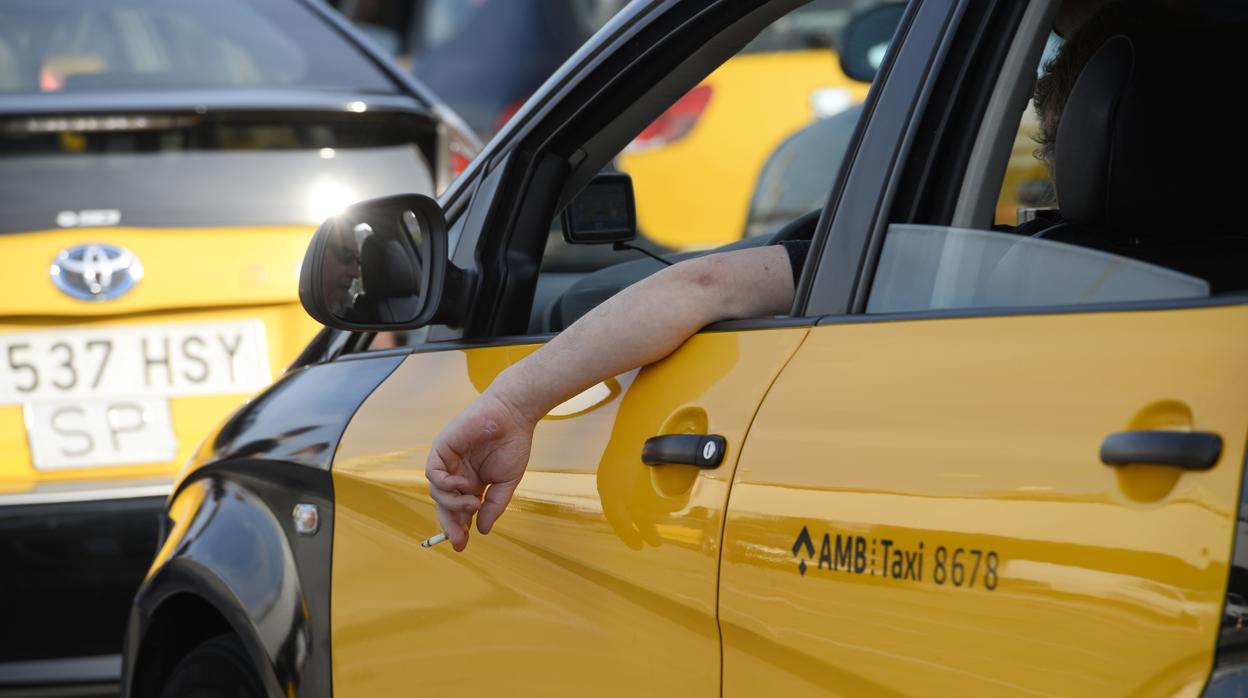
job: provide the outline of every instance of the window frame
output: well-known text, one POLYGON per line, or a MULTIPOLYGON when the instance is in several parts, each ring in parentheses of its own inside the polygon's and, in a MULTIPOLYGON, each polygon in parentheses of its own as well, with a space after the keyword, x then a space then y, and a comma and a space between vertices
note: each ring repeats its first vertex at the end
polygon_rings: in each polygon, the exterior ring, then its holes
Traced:
POLYGON ((870 276, 869 254, 875 237, 887 228, 888 214, 900 186, 902 171, 918 136, 924 112, 933 95, 934 81, 928 78, 939 71, 949 53, 959 21, 964 17, 969 0, 914 0, 906 9, 867 101, 842 170, 817 225, 809 259, 799 279, 793 314, 807 316, 850 315, 858 311, 859 286, 870 276))
MULTIPOLYGON (((1028 108, 1032 85, 1060 0, 1032 0, 1019 12, 1004 50, 991 51, 994 61, 947 60, 938 77, 928 80, 929 87, 945 76, 973 65, 980 75, 968 85, 973 89, 979 84, 980 99, 973 117, 943 126, 932 117, 951 108, 950 99, 974 102, 974 96, 940 95, 924 106, 928 114, 910 121, 910 128, 935 134, 925 151, 920 148, 906 154, 900 191, 892 181, 880 199, 880 215, 873 220, 859 212, 834 219, 829 245, 838 244, 837 233, 843 234, 840 245, 864 239, 861 272, 854 278, 849 303, 825 304, 829 311, 817 324, 827 324, 1085 313, 1126 312, 1231 306, 1248 303, 1248 289, 1201 298, 1179 298, 1075 304, 946 308, 866 315, 866 305, 889 225, 905 222, 987 230, 993 225, 993 213, 1023 110, 1028 108), (944 166, 944 171, 916 173, 942 142, 970 142, 963 162, 944 166), (926 201, 943 198, 940 206, 924 208, 926 201), (857 238, 850 223, 861 225, 857 238)), ((814 290, 831 287, 843 293, 853 270, 845 270, 846 261, 825 258, 821 260, 814 290), (838 275, 833 269, 839 261, 842 268, 838 275)), ((966 3, 967 11, 958 18, 962 26, 978 20, 982 3, 966 3)), ((999 35, 987 38, 985 45, 1004 40, 999 35)), ((844 300, 844 295, 831 295, 832 300, 844 300)), ((825 303, 824 299, 812 299, 811 304, 825 303)))
MULTIPOLYGON (((585 45, 495 137, 463 179, 444 194, 442 202, 452 226, 466 221, 451 258, 454 263, 479 274, 473 304, 475 311, 462 330, 433 327, 427 344, 390 350, 407 352, 547 341, 553 334, 532 335, 506 330, 504 319, 522 317, 527 328, 533 289, 517 294, 517 285, 531 279, 511 279, 517 262, 540 260, 551 218, 632 136, 666 109, 684 90, 673 91, 670 85, 651 85, 638 100, 626 90, 611 91, 612 83, 651 84, 636 77, 650 71, 663 79, 682 71, 693 85, 721 62, 704 44, 686 38, 701 32, 719 40, 739 25, 769 24, 771 20, 792 10, 801 0, 758 0, 748 5, 737 0, 707 0, 702 3, 659 0, 629 7, 605 26, 596 40, 585 45), (567 171, 552 175, 542 159, 557 154, 569 160, 567 171), (557 199, 532 195, 534 186, 545 195, 558 186, 557 199), (517 314, 515 298, 521 298, 526 312, 517 314), (538 211, 543 202, 554 209, 538 211)), ((762 319, 752 326, 815 322, 815 317, 762 319)), ((538 264, 520 272, 536 281, 538 264)))

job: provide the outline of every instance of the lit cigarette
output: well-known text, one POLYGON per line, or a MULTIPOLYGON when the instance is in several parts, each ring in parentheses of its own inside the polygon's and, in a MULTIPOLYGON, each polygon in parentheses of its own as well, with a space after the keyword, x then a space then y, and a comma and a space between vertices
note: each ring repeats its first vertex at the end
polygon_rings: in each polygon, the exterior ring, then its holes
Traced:
POLYGON ((447 536, 443 531, 425 540, 421 544, 421 548, 429 548, 445 541, 449 538, 447 536))

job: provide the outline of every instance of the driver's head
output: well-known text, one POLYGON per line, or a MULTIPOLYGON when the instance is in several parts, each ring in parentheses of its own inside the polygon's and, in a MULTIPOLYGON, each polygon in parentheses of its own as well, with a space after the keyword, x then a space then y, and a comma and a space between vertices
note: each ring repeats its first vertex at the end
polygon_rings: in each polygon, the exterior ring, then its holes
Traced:
POLYGON ((1106 41, 1115 35, 1124 34, 1139 38, 1162 37, 1182 31, 1195 23, 1196 14, 1188 0, 1065 0, 1059 12, 1054 28, 1064 39, 1055 57, 1046 64, 1037 83, 1033 98, 1040 126, 1037 155, 1053 171, 1055 167, 1056 138, 1059 122, 1068 97, 1084 67, 1106 41))
POLYGON ((354 232, 346 223, 338 222, 333 227, 326 245, 326 252, 323 257, 322 280, 324 297, 331 313, 341 317, 353 306, 356 292, 355 283, 361 275, 359 250, 354 232))

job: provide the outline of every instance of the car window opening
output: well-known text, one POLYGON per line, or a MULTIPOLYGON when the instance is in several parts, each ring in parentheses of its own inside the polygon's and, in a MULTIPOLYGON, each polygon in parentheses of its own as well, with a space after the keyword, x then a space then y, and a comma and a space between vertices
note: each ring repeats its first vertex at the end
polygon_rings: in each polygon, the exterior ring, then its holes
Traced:
POLYGON ((1224 89, 1205 68, 1211 61, 1221 66, 1244 65, 1245 23, 1217 21, 1191 7, 1186 11, 1161 2, 1111 3, 1063 39, 1051 36, 1038 71, 1037 89, 1014 133, 1002 133, 997 137, 1012 140, 1011 156, 1002 183, 992 231, 919 224, 895 224, 888 230, 866 309, 868 313, 1035 306, 1077 306, 1081 304, 1193 299, 1248 290, 1244 261, 1248 253, 1248 237, 1233 225, 1236 178, 1206 158, 1215 151, 1227 162, 1237 161, 1245 148, 1235 134, 1247 113, 1241 100, 1224 98, 1224 89), (1107 123, 1094 117, 1112 100, 1118 105, 1117 118, 1107 123))

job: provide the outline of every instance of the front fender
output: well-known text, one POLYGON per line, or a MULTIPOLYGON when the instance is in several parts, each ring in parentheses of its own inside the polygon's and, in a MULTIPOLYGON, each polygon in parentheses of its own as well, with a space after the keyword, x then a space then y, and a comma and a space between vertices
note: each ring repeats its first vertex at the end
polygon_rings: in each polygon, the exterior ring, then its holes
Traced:
POLYGON ((133 605, 127 637, 139 639, 139 647, 127 647, 124 694, 138 696, 152 692, 166 676, 169 668, 156 644, 192 645, 190 640, 179 643, 177 637, 201 638, 208 630, 175 626, 196 621, 212 626, 199 615, 178 613, 192 597, 212 608, 245 645, 270 695, 330 695, 329 615, 329 577, 333 530, 331 476, 325 471, 277 462, 242 461, 208 466, 184 483, 169 505, 171 529, 133 605), (321 524, 313 535, 295 533, 291 513, 299 502, 317 505, 321 524))
POLYGON ((132 607, 123 653, 122 694, 134 698, 156 695, 176 662, 196 645, 219 633, 234 632, 246 649, 271 696, 329 696, 332 690, 329 605, 333 522, 333 484, 329 468, 340 437, 361 403, 403 359, 403 355, 360 356, 293 370, 237 412, 203 442, 168 503, 164 540, 132 607), (309 535, 295 532, 292 513, 297 504, 315 504, 319 513, 319 528, 309 535))

